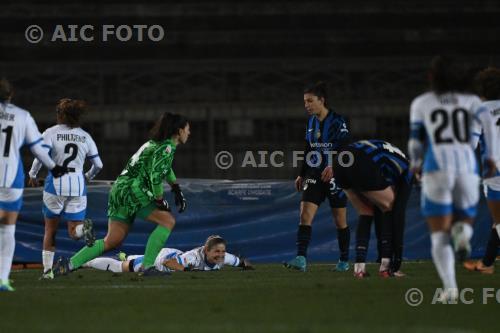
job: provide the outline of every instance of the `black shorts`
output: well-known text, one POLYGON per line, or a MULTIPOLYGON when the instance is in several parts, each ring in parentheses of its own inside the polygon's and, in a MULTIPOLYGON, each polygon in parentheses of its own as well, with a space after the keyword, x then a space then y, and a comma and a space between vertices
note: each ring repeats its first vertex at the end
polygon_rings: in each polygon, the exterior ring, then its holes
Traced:
POLYGON ((347 204, 347 197, 345 193, 337 186, 334 177, 330 183, 326 183, 322 181, 320 177, 306 176, 304 178, 303 185, 302 202, 310 202, 319 206, 327 197, 331 208, 345 208, 347 204))
POLYGON ((333 160, 333 172, 338 186, 344 189, 351 189, 357 191, 373 191, 382 190, 391 185, 385 178, 380 169, 379 165, 374 162, 370 157, 356 149, 347 149, 346 153, 337 155, 333 160), (351 153, 350 157, 347 153, 351 153))

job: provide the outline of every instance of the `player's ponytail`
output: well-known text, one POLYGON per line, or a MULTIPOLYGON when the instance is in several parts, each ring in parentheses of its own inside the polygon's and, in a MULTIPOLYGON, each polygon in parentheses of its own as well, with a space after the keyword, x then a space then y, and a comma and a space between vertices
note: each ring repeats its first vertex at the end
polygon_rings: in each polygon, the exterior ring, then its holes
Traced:
POLYGON ((164 112, 156 122, 150 132, 150 139, 158 142, 163 141, 170 138, 174 135, 179 134, 179 130, 184 128, 188 125, 188 120, 184 117, 178 114, 168 113, 170 112, 164 112))
POLYGON ((441 56, 441 55, 433 58, 431 62, 430 71, 429 69, 431 90, 437 94, 441 94, 449 92, 465 92, 470 89, 470 85, 471 81, 470 74, 465 63, 461 63, 454 58, 449 56, 441 56))
POLYGON ((56 106, 56 109, 58 117, 58 123, 64 124, 72 128, 80 127, 80 120, 81 116, 86 110, 87 106, 86 102, 82 100, 78 100, 67 98, 62 98, 56 106))
POLYGON ((327 106, 327 87, 326 83, 322 81, 319 81, 315 83, 310 85, 309 85, 304 88, 304 94, 311 94, 318 97, 318 99, 323 98, 325 107, 327 106))
POLYGON ((13 94, 13 89, 10 83, 7 79, 3 78, 1 79, 0 80, 0 103, 4 103, 8 101, 9 101, 13 94))

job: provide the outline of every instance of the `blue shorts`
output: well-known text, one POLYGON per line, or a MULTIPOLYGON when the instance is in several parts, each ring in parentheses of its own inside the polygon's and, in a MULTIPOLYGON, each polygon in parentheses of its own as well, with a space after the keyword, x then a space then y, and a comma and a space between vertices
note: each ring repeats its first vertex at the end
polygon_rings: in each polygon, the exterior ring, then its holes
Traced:
POLYGON ((0 201, 0 210, 15 212, 19 212, 21 209, 23 201, 22 197, 19 198, 19 199, 10 202, 0 201))

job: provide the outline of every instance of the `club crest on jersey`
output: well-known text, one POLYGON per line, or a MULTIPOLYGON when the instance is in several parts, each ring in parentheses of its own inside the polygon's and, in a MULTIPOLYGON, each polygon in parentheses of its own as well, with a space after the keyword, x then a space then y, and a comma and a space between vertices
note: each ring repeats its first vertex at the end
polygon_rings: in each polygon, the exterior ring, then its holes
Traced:
POLYGON ((319 139, 321 137, 321 133, 318 129, 318 132, 317 130, 315 134, 317 139, 319 139))
POLYGON ((171 146, 167 145, 165 150, 169 155, 172 151, 172 150, 171 146))

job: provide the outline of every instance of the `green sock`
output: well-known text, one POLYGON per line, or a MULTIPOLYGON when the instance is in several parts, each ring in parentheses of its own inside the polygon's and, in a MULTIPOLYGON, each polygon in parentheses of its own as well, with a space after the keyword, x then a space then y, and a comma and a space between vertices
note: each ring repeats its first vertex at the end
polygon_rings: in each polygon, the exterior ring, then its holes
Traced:
POLYGON ((104 251, 104 239, 100 239, 95 241, 94 245, 91 247, 86 246, 70 258, 71 269, 77 269, 87 262, 101 255, 104 251))
POLYGON ((169 236, 172 231, 164 226, 158 225, 149 236, 144 256, 143 263, 143 267, 146 269, 154 265, 155 260, 158 254, 163 247, 169 236))

